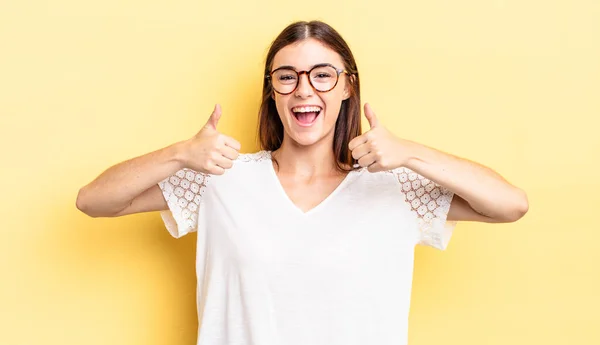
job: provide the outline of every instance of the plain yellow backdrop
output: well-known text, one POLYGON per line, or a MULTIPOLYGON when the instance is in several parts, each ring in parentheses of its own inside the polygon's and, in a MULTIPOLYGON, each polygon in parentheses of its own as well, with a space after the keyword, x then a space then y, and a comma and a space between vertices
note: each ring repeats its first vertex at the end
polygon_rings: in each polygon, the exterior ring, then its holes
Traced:
POLYGON ((370 101, 381 121, 397 135, 486 164, 529 193, 530 211, 520 222, 508 224, 459 223, 447 251, 417 247, 409 332, 411 345, 446 344, 600 344, 600 229, 598 225, 600 149, 600 3, 596 1, 489 0, 371 1, 144 1, 5 0, 0 3, 0 139, 1 148, 0 345, 63 344, 195 344, 196 330, 194 258, 195 233, 177 241, 169 236, 156 212, 111 219, 91 219, 75 209, 77 190, 113 164, 192 136, 206 121, 215 103, 222 103, 223 115, 219 130, 240 140, 243 153, 257 150, 255 137, 264 59, 270 42, 286 25, 296 20, 323 19, 340 31, 353 50, 361 73, 363 102, 370 101))

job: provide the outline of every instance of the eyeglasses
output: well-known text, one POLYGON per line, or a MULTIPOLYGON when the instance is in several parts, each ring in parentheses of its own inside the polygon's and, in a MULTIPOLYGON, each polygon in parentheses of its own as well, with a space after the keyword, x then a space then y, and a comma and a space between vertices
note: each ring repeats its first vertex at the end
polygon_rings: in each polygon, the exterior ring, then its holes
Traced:
POLYGON ((299 84, 299 79, 302 74, 307 74, 310 85, 318 92, 327 92, 332 90, 337 84, 341 73, 351 74, 349 72, 343 69, 339 69, 330 64, 320 64, 316 65, 308 71, 297 71, 290 67, 286 66, 275 69, 267 75, 265 77, 270 80, 274 91, 283 95, 288 95, 295 91, 299 84))

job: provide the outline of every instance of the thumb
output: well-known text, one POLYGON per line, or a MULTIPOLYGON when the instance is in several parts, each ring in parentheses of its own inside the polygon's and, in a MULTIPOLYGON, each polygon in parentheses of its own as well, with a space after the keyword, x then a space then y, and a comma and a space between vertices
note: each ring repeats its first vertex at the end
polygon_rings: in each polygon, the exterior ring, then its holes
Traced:
POLYGON ((207 122, 205 126, 211 128, 215 130, 217 129, 218 122, 221 116, 221 108, 219 104, 216 104, 214 109, 207 122))
POLYGON ((365 102, 364 111, 365 117, 366 117, 369 123, 371 128, 377 127, 379 124, 379 122, 373 110, 369 104, 365 102))

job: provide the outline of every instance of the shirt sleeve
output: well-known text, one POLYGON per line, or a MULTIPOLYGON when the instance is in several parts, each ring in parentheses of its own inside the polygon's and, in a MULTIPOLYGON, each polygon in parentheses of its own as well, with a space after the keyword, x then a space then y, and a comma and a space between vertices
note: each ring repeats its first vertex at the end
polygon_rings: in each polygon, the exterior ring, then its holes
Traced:
POLYGON ((418 244, 428 246, 442 250, 446 249, 457 222, 447 220, 449 210, 454 193, 447 189, 417 173, 405 167, 392 170, 400 184, 402 196, 406 202, 410 207, 412 213, 416 218, 418 233, 418 244))
POLYGON ((168 210, 160 211, 161 217, 169 233, 175 238, 179 238, 189 233, 197 230, 199 210, 203 195, 206 191, 206 185, 209 176, 190 169, 184 168, 163 180, 158 183, 164 198, 168 206, 168 210))

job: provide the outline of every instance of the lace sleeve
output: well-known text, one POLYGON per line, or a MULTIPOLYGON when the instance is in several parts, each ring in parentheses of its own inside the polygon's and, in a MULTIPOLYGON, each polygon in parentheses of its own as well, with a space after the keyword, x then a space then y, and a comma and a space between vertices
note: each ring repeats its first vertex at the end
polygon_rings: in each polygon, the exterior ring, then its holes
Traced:
POLYGON ((419 240, 418 244, 433 247, 442 250, 446 249, 456 224, 454 221, 447 221, 447 217, 453 196, 453 192, 443 187, 407 168, 404 167, 393 170, 401 186, 401 192, 404 199, 410 206, 412 212, 416 219, 419 233, 419 240))
POLYGON ((205 193, 207 181, 209 176, 190 169, 182 169, 160 182, 158 184, 168 205, 169 209, 160 212, 162 218, 168 231, 173 237, 178 238, 183 236, 190 232, 196 231, 198 223, 198 213, 203 194, 205 193))

